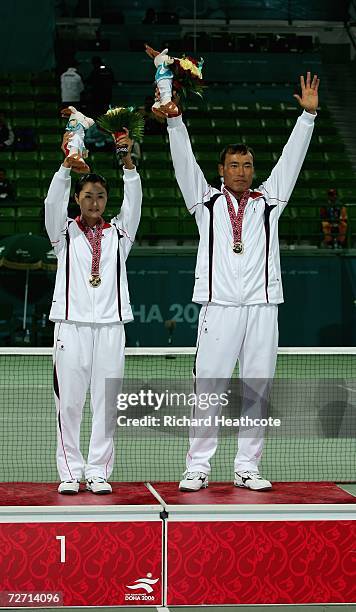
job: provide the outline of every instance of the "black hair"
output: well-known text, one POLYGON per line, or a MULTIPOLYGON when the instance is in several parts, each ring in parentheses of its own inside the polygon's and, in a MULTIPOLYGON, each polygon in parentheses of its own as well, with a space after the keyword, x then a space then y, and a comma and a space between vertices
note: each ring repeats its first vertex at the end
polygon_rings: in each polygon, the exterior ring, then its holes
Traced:
POLYGON ((109 186, 105 178, 101 175, 93 173, 83 174, 76 182, 74 192, 77 197, 84 187, 85 183, 98 183, 102 185, 105 189, 109 196, 109 186))
POLYGON ((255 155, 253 149, 247 145, 246 145, 242 143, 238 143, 236 144, 230 144, 225 147, 221 152, 220 155, 220 159, 219 163, 223 165, 225 164, 225 159, 227 154, 234 154, 239 153, 243 155, 247 155, 249 152, 252 156, 253 160, 254 163, 255 159, 255 155))

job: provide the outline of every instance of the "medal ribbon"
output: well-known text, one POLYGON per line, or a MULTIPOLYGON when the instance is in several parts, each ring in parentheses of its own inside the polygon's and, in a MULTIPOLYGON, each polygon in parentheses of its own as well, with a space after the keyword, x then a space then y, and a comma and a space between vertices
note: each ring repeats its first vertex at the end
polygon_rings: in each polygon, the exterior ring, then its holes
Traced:
POLYGON ((235 245, 241 241, 242 233, 242 225, 245 208, 247 204, 250 193, 249 190, 245 191, 242 196, 238 205, 238 210, 237 214, 236 214, 232 200, 230 194, 224 186, 223 193, 225 196, 233 233, 233 241, 235 245))
POLYGON ((101 218, 95 225, 95 231, 93 231, 82 217, 78 217, 77 219, 79 227, 83 231, 91 246, 93 251, 92 258, 91 276, 99 276, 99 270, 101 254, 101 243, 103 227, 104 223, 104 219, 101 218))

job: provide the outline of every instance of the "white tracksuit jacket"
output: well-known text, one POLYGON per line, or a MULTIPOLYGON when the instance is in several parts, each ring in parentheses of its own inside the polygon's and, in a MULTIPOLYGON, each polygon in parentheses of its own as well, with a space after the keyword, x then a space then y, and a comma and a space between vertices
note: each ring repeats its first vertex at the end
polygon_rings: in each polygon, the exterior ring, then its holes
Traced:
POLYGON ((141 181, 136 169, 124 169, 124 198, 120 213, 104 226, 103 231, 100 265, 101 286, 94 288, 89 284, 92 261, 92 248, 87 238, 76 222, 66 218, 71 185, 70 169, 61 166, 53 177, 45 203, 45 219, 46 229, 58 260, 58 264, 53 301, 50 313, 51 321, 71 321, 87 323, 103 323, 107 324, 132 321, 133 317, 130 304, 125 263, 134 240, 140 219, 142 196, 141 181))
MULTIPOLYGON (((289 199, 296 182, 310 142, 313 130, 315 115, 304 111, 298 119, 279 160, 273 169, 268 179, 256 190, 250 190, 250 196, 244 213, 242 229, 243 254, 233 253, 233 234, 225 197, 219 190, 209 186, 193 154, 188 133, 181 116, 168 119, 168 130, 171 152, 176 178, 189 212, 195 215, 200 237, 195 275, 195 283, 193 301, 201 304, 212 302, 217 304, 238 306, 268 303, 278 304, 283 302, 278 235, 278 220, 289 199)), ((236 212, 238 208, 238 202, 230 193, 236 212)))

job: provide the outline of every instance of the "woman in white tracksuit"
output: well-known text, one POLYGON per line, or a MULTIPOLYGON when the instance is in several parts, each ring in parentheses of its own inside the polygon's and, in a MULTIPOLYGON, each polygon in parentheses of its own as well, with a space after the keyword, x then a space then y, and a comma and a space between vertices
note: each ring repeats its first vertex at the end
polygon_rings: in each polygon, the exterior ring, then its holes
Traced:
POLYGON ((80 208, 78 217, 74 220, 66 218, 71 186, 70 167, 67 158, 53 177, 45 203, 45 216, 46 228, 58 260, 58 267, 50 319, 55 322, 54 345, 54 389, 57 417, 57 466, 61 482, 58 489, 60 493, 73 494, 78 493, 81 479, 85 476, 87 489, 98 494, 111 493, 111 486, 107 481, 112 471, 114 459, 114 433, 116 422, 115 396, 119 392, 124 370, 125 323, 133 319, 129 298, 125 263, 134 240, 140 218, 142 197, 141 181, 130 155, 132 143, 127 132, 117 144, 128 144, 130 150, 124 160, 124 198, 120 213, 108 223, 103 218, 108 195, 108 185, 102 176, 94 174, 82 175, 75 186, 75 198, 80 208), (92 428, 87 461, 80 452, 80 428, 83 408, 89 386, 91 396, 92 428), (115 382, 105 383, 109 379, 115 379, 115 382))
MULTIPOLYGON (((267 180, 255 190, 250 190, 254 172, 254 152, 245 145, 228 145, 222 153, 219 169, 224 181, 220 191, 209 186, 195 159, 186 129, 181 116, 168 119, 168 131, 175 174, 189 212, 194 215, 200 235, 193 300, 202 305, 199 321, 195 370, 197 395, 207 392, 224 392, 238 360, 244 391, 242 416, 261 419, 268 395, 269 383, 274 376, 278 343, 278 304, 283 302, 278 237, 278 220, 289 199, 297 179, 311 139, 318 102, 319 80, 308 73, 306 81, 301 77, 302 96, 295 95, 304 111, 298 119, 279 160, 267 180)), ((180 490, 195 491, 207 486, 211 459, 217 448, 217 427, 207 428, 202 427, 190 430, 190 446, 186 460, 186 472, 180 484, 180 490)), ((258 467, 263 447, 263 427, 258 428, 240 428, 237 453, 234 466, 236 486, 259 490, 271 488, 271 483, 260 476, 258 467)), ((198 419, 208 416, 205 411, 198 414, 196 410, 193 416, 198 419)), ((216 409, 211 409, 209 416, 214 416, 216 409)))

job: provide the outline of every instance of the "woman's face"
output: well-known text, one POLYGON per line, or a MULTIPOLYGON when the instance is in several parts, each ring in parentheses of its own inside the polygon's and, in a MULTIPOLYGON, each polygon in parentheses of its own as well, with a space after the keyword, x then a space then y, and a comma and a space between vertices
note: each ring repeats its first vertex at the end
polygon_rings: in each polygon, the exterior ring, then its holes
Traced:
POLYGON ((81 211, 83 217, 89 226, 94 226, 102 216, 105 210, 107 199, 107 190, 99 183, 88 182, 83 185, 81 192, 80 190, 79 196, 75 195, 76 202, 79 204, 81 211))

